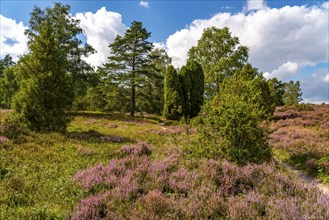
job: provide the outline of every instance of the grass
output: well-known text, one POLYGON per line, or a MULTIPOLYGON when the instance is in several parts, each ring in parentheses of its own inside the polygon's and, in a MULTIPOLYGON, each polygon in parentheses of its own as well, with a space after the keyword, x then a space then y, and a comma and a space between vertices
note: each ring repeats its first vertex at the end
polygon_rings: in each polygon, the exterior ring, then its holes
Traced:
MULTIPOLYGON (((188 142, 188 138, 193 138, 195 132, 192 127, 189 131, 192 135, 185 134, 188 128, 152 115, 141 115, 134 118, 119 113, 75 112, 66 134, 56 133, 43 134, 39 133, 22 137, 14 141, 3 139, 0 145, 0 219, 64 219, 79 216, 78 207, 96 211, 100 217, 105 214, 104 207, 114 207, 114 213, 118 216, 136 215, 140 218, 183 219, 227 218, 235 219, 282 218, 302 214, 309 217, 320 216, 328 210, 327 203, 323 203, 321 195, 314 188, 306 188, 295 179, 283 175, 280 169, 273 164, 251 165, 239 168, 229 163, 204 159, 187 159, 178 149, 188 142), (116 200, 115 190, 126 190, 131 188, 130 182, 113 186, 102 182, 90 188, 82 186, 79 181, 86 181, 83 174, 77 181, 78 173, 87 173, 99 166, 106 166, 115 160, 119 161, 128 161, 127 166, 118 180, 122 183, 131 177, 131 183, 138 182, 136 193, 116 200), (129 149, 139 145, 145 141, 152 149, 152 154, 146 157, 132 157, 122 152, 122 145, 129 149), (295 212, 285 213, 285 207, 292 207, 292 203, 296 209, 295 212), (164 166, 169 166, 159 175, 154 172, 164 166), (315 203, 323 208, 316 211, 312 208, 315 203), (161 180, 151 181, 149 178, 155 175, 161 180), (98 205, 89 207, 91 201, 95 201, 98 205), (251 173, 256 176, 255 180, 249 177, 251 173), (300 208, 305 213, 297 213, 300 208), (105 200, 98 204, 97 199, 105 200), (252 203, 254 208, 248 206, 252 203)), ((306 111, 306 115, 312 114, 312 122, 301 112, 293 112, 293 121, 289 116, 289 110, 277 110, 276 120, 272 125, 273 132, 271 136, 275 155, 286 161, 297 164, 294 155, 315 152, 322 157, 311 157, 319 164, 326 164, 327 150, 320 147, 326 143, 322 129, 328 106, 315 112, 306 111), (298 144, 300 140, 308 140, 316 138, 320 140, 312 140, 315 144, 298 144), (294 128, 299 128, 297 134, 306 136, 301 138, 292 137, 294 128), (281 114, 288 114, 287 122, 279 118, 281 114)), ((3 119, 6 112, 0 112, 0 123, 3 119)), ((324 178, 328 175, 323 170, 324 178)), ((300 159, 302 164, 305 159, 300 159)))
POLYGON ((157 134, 156 131, 162 131, 161 127, 156 123, 161 119, 140 117, 133 119, 128 116, 117 114, 89 113, 81 113, 76 115, 68 128, 67 134, 54 133, 44 134, 34 134, 30 136, 22 137, 17 142, 7 141, 0 146, 0 219, 44 219, 44 215, 49 219, 61 219, 67 215, 73 208, 86 194, 85 190, 81 189, 72 179, 75 173, 82 169, 88 168, 100 162, 107 163, 114 158, 121 157, 117 150, 124 144, 135 143, 139 141, 145 141, 153 146, 155 151, 161 152, 160 147, 164 147, 172 143, 170 142, 172 135, 166 136, 157 134))

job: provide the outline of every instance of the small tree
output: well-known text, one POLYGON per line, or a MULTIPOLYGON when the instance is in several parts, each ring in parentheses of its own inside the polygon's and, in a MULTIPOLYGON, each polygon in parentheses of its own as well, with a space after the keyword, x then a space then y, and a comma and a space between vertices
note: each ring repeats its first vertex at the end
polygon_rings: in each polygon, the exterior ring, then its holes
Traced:
POLYGON ((164 89, 164 106, 163 115, 168 119, 176 120, 180 119, 183 114, 183 103, 182 92, 178 74, 174 67, 172 65, 167 68, 165 76, 164 89))
POLYGON ((260 123, 258 115, 254 114, 249 105, 238 96, 233 94, 227 94, 224 96, 217 96, 207 103, 204 109, 205 116, 201 119, 202 123, 200 131, 201 135, 201 142, 202 146, 198 150, 192 149, 194 154, 196 151, 199 155, 214 158, 218 158, 223 157, 238 164, 243 165, 249 162, 258 163, 268 160, 271 156, 271 150, 267 142, 267 138, 266 131, 258 125, 260 123))
POLYGON ((283 100, 283 96, 285 92, 285 84, 281 81, 276 78, 272 78, 268 80, 268 84, 272 95, 274 97, 275 105, 278 106, 282 106, 284 105, 283 100))
POLYGON ((300 82, 298 81, 295 82, 295 83, 292 81, 287 82, 289 83, 285 83, 285 91, 283 95, 283 99, 284 105, 288 106, 297 105, 301 100, 302 102, 302 97, 301 99, 302 94, 300 86, 300 82))
POLYGON ((262 120, 271 118, 274 112, 275 108, 274 98, 271 93, 267 82, 261 73, 259 72, 249 64, 248 64, 243 67, 241 71, 237 71, 233 77, 225 79, 222 84, 221 92, 218 96, 225 96, 228 94, 233 94, 238 96, 245 102, 249 105, 250 110, 262 120))
POLYGON ((10 68, 6 68, 3 73, 3 78, 0 78, 0 106, 2 106, 5 108, 10 109, 11 107, 12 99, 18 90, 19 88, 18 82, 19 80, 17 74, 17 69, 19 68, 13 67, 8 67, 10 68))
POLYGON ((76 37, 84 31, 79 26, 79 21, 72 18, 69 12, 70 8, 68 5, 65 6, 59 3, 55 3, 54 7, 43 10, 37 7, 34 8, 29 23, 29 28, 25 31, 28 38, 28 43, 29 53, 20 59, 18 65, 23 80, 20 84, 20 88, 14 99, 14 109, 28 124, 30 129, 38 131, 61 131, 65 130, 69 120, 65 113, 71 106, 74 96, 72 79, 75 71, 73 67, 81 61, 81 56, 85 56, 92 52, 92 48, 89 46, 81 47, 81 41, 76 37))
POLYGON ((245 164, 249 162, 257 163, 271 158, 271 151, 267 142, 267 131, 265 127, 259 126, 263 121, 269 119, 273 114, 275 105, 268 86, 267 82, 262 75, 257 70, 248 64, 243 67, 242 70, 238 71, 231 77, 224 80, 221 85, 221 93, 215 96, 214 98, 207 102, 203 109, 203 114, 197 118, 201 125, 199 130, 201 134, 200 143, 194 146, 186 147, 190 153, 214 158, 224 157, 239 164, 245 164))
POLYGON ((182 67, 179 73, 181 86, 183 95, 183 110, 185 119, 188 121, 192 118, 198 115, 201 109, 203 103, 204 85, 204 76, 203 71, 201 65, 194 61, 188 61, 186 66, 182 67))

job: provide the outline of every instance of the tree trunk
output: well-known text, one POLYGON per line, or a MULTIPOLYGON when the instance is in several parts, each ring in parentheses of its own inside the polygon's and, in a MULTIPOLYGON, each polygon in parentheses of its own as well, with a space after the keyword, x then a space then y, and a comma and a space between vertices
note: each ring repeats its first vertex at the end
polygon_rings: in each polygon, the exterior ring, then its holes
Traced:
POLYGON ((132 85, 132 89, 131 93, 132 91, 131 98, 131 109, 130 116, 134 117, 135 105, 135 85, 132 85))

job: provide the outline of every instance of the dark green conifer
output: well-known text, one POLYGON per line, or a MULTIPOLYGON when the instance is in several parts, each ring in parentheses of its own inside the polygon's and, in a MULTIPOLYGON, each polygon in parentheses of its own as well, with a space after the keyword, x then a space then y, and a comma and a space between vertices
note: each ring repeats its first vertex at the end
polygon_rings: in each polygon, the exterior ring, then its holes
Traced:
POLYGON ((28 43, 29 53, 20 59, 18 65, 23 80, 20 84, 20 89, 14 99, 14 110, 27 122, 30 129, 37 131, 61 131, 65 130, 69 120, 65 113, 71 107, 74 96, 72 78, 75 72, 73 66, 77 65, 81 60, 81 56, 86 55, 93 51, 90 46, 81 47, 81 41, 76 37, 84 31, 78 26, 79 21, 72 18, 69 11, 71 6, 55 3, 54 7, 41 10, 38 6, 33 9, 29 23, 29 28, 25 31, 28 38, 28 43))
POLYGON ((168 119, 176 120, 180 119, 183 113, 183 105, 182 92, 180 84, 179 77, 175 69, 172 65, 167 68, 165 76, 164 89, 164 108, 163 115, 168 119))

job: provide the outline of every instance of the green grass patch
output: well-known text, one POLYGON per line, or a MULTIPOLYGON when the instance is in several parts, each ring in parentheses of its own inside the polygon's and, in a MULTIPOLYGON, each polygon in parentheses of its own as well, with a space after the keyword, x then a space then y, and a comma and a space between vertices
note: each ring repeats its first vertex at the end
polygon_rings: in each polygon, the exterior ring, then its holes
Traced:
POLYGON ((73 114, 74 118, 67 129, 67 134, 56 133, 40 134, 34 134, 30 136, 21 137, 19 141, 10 142, 0 146, 0 219, 63 219, 69 214, 81 199, 85 197, 87 192, 77 185, 73 179, 76 172, 99 163, 107 163, 114 158, 120 157, 119 148, 123 145, 144 141, 152 145, 155 157, 165 146, 170 145, 172 136, 156 134, 162 128, 159 124, 162 120, 156 116, 131 118, 125 115, 113 113, 114 114, 83 112, 73 114))

